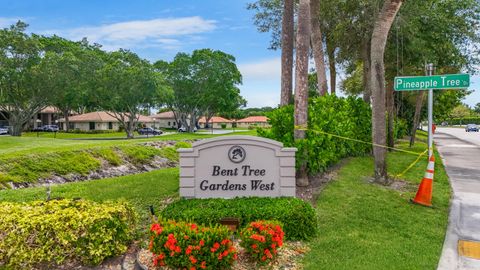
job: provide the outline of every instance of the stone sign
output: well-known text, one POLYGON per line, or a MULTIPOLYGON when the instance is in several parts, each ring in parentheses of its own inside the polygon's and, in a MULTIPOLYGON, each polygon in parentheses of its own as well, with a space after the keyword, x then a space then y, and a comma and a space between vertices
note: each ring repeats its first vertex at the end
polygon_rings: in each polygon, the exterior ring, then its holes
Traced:
POLYGON ((296 148, 283 148, 283 144, 269 139, 251 136, 222 136, 216 138, 204 140, 194 143, 191 148, 184 148, 178 149, 180 156, 180 196, 187 198, 226 198, 256 196, 263 197, 295 196, 295 156, 296 148))

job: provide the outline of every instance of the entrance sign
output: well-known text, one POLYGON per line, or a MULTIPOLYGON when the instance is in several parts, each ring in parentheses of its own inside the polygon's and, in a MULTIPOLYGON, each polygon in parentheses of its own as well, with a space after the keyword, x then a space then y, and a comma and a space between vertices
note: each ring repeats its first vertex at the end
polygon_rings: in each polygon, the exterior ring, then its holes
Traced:
POLYGON ((446 75, 423 76, 401 77, 395 77, 394 82, 394 90, 397 91, 426 90, 431 89, 462 89, 470 87, 470 74, 444 74, 446 75))
POLYGON ((269 139, 251 136, 222 136, 216 138, 199 141, 193 144, 191 148, 184 148, 178 149, 180 157, 180 196, 186 198, 226 198, 256 196, 265 197, 295 196, 295 156, 296 148, 284 148, 282 143, 269 139))

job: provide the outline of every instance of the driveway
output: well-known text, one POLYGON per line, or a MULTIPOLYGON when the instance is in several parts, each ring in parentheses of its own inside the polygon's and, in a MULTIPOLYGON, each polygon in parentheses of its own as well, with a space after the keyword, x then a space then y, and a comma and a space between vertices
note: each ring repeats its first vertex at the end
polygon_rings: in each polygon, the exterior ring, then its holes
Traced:
POLYGON ((434 137, 434 141, 441 155, 449 177, 453 191, 453 200, 451 206, 447 233, 438 269, 480 269, 480 132, 466 132, 461 128, 438 128, 434 137))

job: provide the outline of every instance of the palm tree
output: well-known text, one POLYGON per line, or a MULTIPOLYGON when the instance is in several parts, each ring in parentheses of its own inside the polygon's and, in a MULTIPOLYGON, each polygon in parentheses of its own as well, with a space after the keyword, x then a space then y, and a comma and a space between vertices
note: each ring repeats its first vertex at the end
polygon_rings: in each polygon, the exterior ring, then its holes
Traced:
POLYGON ((280 106, 288 105, 290 103, 292 95, 292 80, 293 58, 294 36, 294 0, 285 0, 284 2, 282 23, 281 58, 281 99, 280 106))
MULTIPOLYGON (((295 90, 295 119, 294 117, 295 126, 307 126, 308 108, 308 59, 309 47, 310 25, 310 21, 309 0, 299 0, 298 17, 298 21, 296 41, 295 90)), ((297 179, 297 185, 302 186, 308 185, 308 180, 306 166, 306 162, 299 167, 297 179)), ((294 135, 295 139, 305 139, 305 131, 301 130, 295 129, 294 135)))
POLYGON ((310 0, 310 5, 311 33, 312 31, 311 39, 313 55, 315 62, 316 71, 317 75, 318 89, 320 95, 325 95, 327 92, 327 81, 326 77, 324 56, 323 45, 323 40, 321 28, 320 23, 320 0, 310 0))
POLYGON ((375 22, 371 40, 371 74, 372 104, 372 137, 374 145, 373 150, 375 166, 374 173, 375 181, 382 184, 389 184, 387 173, 386 160, 386 148, 377 145, 385 146, 386 142, 385 95, 385 82, 384 53, 389 31, 398 11, 402 4, 403 0, 386 0, 375 22))

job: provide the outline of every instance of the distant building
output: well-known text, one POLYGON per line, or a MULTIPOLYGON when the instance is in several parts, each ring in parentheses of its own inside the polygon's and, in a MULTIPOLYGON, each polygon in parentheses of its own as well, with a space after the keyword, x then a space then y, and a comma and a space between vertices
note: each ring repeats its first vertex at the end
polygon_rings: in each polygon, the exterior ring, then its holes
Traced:
MULTIPOLYGON (((119 130, 121 126, 120 122, 115 118, 104 111, 95 111, 97 112, 92 112, 73 116, 69 117, 69 129, 73 130, 77 129, 82 131, 105 130, 119 130)), ((140 115, 137 123, 144 126, 148 127, 152 127, 154 123, 153 119, 151 117, 140 115)), ((66 130, 65 122, 64 118, 58 120, 59 126, 61 130, 66 130)))
MULTIPOLYGON (((51 106, 47 106, 34 115, 30 121, 29 121, 25 127, 26 130, 47 125, 53 125, 58 123, 58 119, 61 112, 55 107, 51 106)), ((7 126, 9 125, 8 121, 9 113, 10 112, 6 111, 2 113, 4 114, 0 114, 0 127, 3 126, 7 126)))
POLYGON ((205 117, 201 117, 198 122, 199 126, 201 127, 208 128, 206 127, 211 128, 213 124, 213 128, 222 128, 222 124, 226 125, 226 127, 231 128, 232 126, 233 121, 222 117, 216 116, 211 117, 208 122, 207 124, 205 117))
POLYGON ((245 118, 237 120, 236 123, 237 123, 237 127, 246 128, 251 127, 249 126, 260 127, 270 127, 269 123, 268 122, 268 118, 265 116, 250 116, 245 118))
POLYGON ((173 128, 177 129, 178 127, 173 111, 166 111, 168 112, 164 112, 149 116, 154 120, 154 123, 155 127, 160 128, 173 128))

